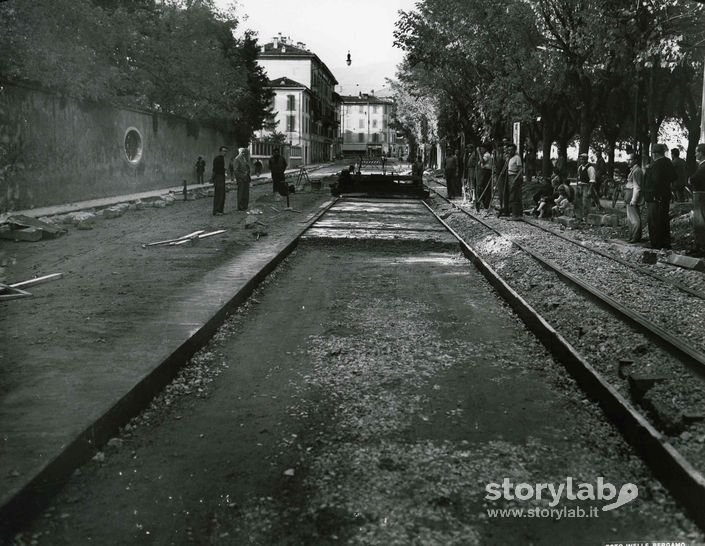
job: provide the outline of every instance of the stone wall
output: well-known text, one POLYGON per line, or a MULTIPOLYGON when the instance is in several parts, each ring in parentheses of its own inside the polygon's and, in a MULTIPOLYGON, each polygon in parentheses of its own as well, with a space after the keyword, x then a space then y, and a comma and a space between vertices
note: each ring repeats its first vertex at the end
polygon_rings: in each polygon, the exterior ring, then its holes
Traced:
POLYGON ((180 118, 109 106, 104 104, 77 102, 37 90, 15 85, 0 84, 0 213, 158 189, 181 185, 185 178, 190 184, 195 182, 194 166, 197 156, 202 155, 206 160, 206 181, 210 175, 212 159, 220 146, 227 143, 224 136, 215 130, 180 118))

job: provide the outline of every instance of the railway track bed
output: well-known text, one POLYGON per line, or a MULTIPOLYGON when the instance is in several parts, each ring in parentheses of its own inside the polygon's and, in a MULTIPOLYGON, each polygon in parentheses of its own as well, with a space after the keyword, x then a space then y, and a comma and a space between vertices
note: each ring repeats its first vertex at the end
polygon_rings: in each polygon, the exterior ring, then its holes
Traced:
POLYGON ((306 231, 295 251, 229 319, 147 411, 130 422, 103 452, 71 479, 47 512, 27 527, 16 543, 77 544, 89 538, 96 543, 145 543, 280 544, 303 543, 391 544, 396 543, 505 545, 518 543, 587 545, 617 539, 702 540, 702 535, 604 416, 461 255, 456 241, 419 201, 341 199, 306 231), (488 499, 486 486, 508 479, 515 483, 595 483, 598 477, 617 486, 635 485, 640 496, 612 511, 602 511, 605 502, 563 502, 561 516, 551 513, 548 499, 488 499), (495 511, 509 508, 538 510, 536 518, 495 511), (394 214, 401 207, 405 222, 394 214))

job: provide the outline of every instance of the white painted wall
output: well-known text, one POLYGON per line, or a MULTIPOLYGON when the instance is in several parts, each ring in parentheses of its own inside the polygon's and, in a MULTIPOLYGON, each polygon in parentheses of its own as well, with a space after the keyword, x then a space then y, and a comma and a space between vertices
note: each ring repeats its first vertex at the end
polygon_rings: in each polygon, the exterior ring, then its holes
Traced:
POLYGON ((266 73, 268 78, 272 80, 282 77, 286 77, 311 89, 311 59, 303 59, 299 60, 290 58, 284 59, 278 59, 263 57, 258 58, 258 64, 262 66, 266 73))

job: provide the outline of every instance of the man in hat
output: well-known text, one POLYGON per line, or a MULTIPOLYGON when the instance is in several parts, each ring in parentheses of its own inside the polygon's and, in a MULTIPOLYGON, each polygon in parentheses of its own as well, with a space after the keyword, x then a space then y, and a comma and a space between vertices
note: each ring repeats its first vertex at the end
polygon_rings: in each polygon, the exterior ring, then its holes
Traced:
POLYGON ((224 154, 229 150, 226 146, 221 146, 218 155, 215 156, 213 160, 212 173, 212 178, 214 186, 213 215, 221 215, 224 213, 225 195, 225 177, 226 173, 225 166, 225 158, 224 154))
POLYGON ((677 180, 678 175, 670 160, 665 156, 667 148, 664 144, 656 143, 651 146, 653 161, 647 168, 644 178, 644 197, 647 204, 647 218, 649 237, 653 249, 670 249, 671 245, 669 211, 671 196, 671 185, 677 180))
POLYGON ((597 174, 594 166, 588 163, 588 153, 581 153, 579 156, 579 161, 577 173, 577 182, 575 202, 575 210, 576 218, 582 221, 586 221, 591 209, 591 203, 595 188, 597 178, 597 174))

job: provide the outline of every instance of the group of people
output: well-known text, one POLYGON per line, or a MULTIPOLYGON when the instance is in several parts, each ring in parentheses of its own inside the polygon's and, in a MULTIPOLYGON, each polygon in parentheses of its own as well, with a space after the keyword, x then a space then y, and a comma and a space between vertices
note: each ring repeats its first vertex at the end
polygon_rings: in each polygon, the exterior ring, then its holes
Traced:
POLYGON ((685 200, 686 189, 689 185, 693 192, 705 192, 705 143, 698 144, 695 152, 697 168, 688 180, 685 167, 685 161, 681 159, 677 149, 671 151, 671 159, 666 157, 667 148, 664 144, 658 143, 651 146, 652 161, 644 170, 641 166, 641 157, 633 152, 629 157, 629 171, 625 188, 625 201, 629 226, 629 243, 641 242, 642 234, 641 208, 645 203, 650 246, 656 249, 671 249, 671 239, 669 209, 672 200, 685 200))
POLYGON ((444 170, 449 198, 467 198, 473 191, 477 209, 489 209, 492 200, 494 183, 499 199, 499 209, 497 216, 519 221, 523 215, 522 190, 524 175, 523 163, 516 144, 506 139, 493 151, 490 144, 482 144, 475 148, 473 144, 468 145, 465 156, 461 156, 460 151, 456 149, 445 161, 444 170))
MULTIPOLYGON (((688 199, 688 187, 693 191, 705 192, 705 142, 696 147, 697 170, 688 178, 685 163, 678 149, 671 149, 671 158, 666 157, 668 150, 664 144, 658 143, 651 146, 652 161, 644 170, 641 166, 641 157, 634 153, 629 155, 629 169, 625 189, 625 200, 629 225, 629 243, 639 243, 642 238, 641 207, 645 204, 650 243, 653 248, 668 249, 671 245, 669 210, 671 201, 684 201, 688 199)), ((449 198, 467 198, 473 191, 476 209, 489 209, 494 189, 499 199, 498 215, 514 219, 522 218, 522 184, 524 176, 528 177, 529 155, 525 155, 526 161, 525 170, 515 144, 506 139, 493 150, 488 143, 476 147, 469 145, 464 156, 457 149, 445 159, 444 170, 449 198)), ((564 152, 559 152, 551 177, 533 196, 535 205, 534 214, 540 217, 559 216, 574 211, 575 217, 585 222, 593 207, 601 208, 600 199, 609 190, 607 168, 601 150, 597 150, 597 160, 593 165, 585 152, 578 156, 577 178, 574 185, 569 184, 567 159, 564 152)))
MULTIPOLYGON (((251 171, 254 170, 255 177, 262 172, 262 162, 257 159, 251 167, 248 148, 238 148, 238 154, 229 161, 228 168, 231 180, 235 181, 237 185, 237 211, 247 211, 249 206, 249 193, 251 181, 251 171)), ((213 211, 214 216, 224 215, 226 186, 226 155, 229 150, 227 146, 221 146, 213 160, 211 182, 214 186, 213 211)), ((269 160, 269 169, 272 177, 273 191, 275 195, 288 195, 288 187, 285 181, 285 171, 287 167, 286 159, 282 156, 279 149, 275 148, 269 160)), ((197 184, 203 184, 206 163, 202 156, 198 156, 195 166, 197 184)))

